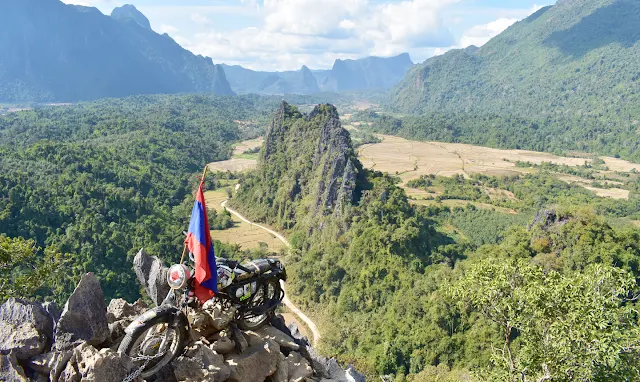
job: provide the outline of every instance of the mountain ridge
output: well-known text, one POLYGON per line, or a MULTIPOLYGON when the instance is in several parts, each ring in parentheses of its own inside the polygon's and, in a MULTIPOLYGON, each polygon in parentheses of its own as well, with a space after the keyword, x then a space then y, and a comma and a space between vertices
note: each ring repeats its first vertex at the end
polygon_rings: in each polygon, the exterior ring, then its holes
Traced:
POLYGON ((322 92, 336 92, 387 89, 392 87, 399 82, 410 68, 414 65, 408 53, 404 53, 391 57, 377 57, 373 56, 357 59, 336 59, 331 70, 313 70, 304 65, 297 71, 283 71, 279 72, 257 71, 245 68, 239 65, 223 65, 232 88, 239 93, 254 93, 270 95, 294 93, 299 94, 312 94, 322 92))
POLYGON ((214 64, 210 58, 195 55, 184 49, 167 35, 159 35, 146 26, 147 19, 134 8, 114 9, 114 17, 105 15, 95 8, 67 5, 57 0, 8 0, 0 4, 0 49, 5 53, 0 58, 0 101, 46 101, 65 102, 154 93, 209 92, 226 95, 234 94, 229 85, 222 67, 214 64))

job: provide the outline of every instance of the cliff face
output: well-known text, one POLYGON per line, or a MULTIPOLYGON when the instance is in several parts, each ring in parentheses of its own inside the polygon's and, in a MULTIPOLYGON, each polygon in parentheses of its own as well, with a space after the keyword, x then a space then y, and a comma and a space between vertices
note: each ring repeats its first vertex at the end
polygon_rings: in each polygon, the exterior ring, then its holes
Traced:
MULTIPOLYGON (((331 71, 322 78, 321 84, 322 91, 334 92, 349 91, 371 89, 380 89, 391 88, 400 81, 413 65, 409 55, 406 53, 390 58, 371 57, 355 60, 336 60, 331 71)), ((321 75, 317 73, 317 78, 321 75)))
POLYGON ((337 111, 333 105, 317 105, 309 115, 304 115, 296 108, 283 102, 275 114, 271 123, 260 155, 258 168, 255 173, 240 190, 236 198, 239 205, 255 217, 284 228, 290 228, 302 219, 316 220, 324 216, 340 217, 345 215, 347 208, 353 203, 358 182, 358 175, 362 170, 362 166, 356 157, 349 133, 341 125, 337 111))
POLYGON ((96 8, 68 5, 56 0, 3 0, 0 5, 0 101, 56 101, 60 102, 90 100, 107 97, 121 97, 140 94, 196 92, 209 92, 228 95, 233 94, 222 67, 213 64, 210 58, 195 55, 184 49, 167 35, 160 35, 151 30, 148 19, 131 5, 116 9, 111 17, 103 14, 96 8))

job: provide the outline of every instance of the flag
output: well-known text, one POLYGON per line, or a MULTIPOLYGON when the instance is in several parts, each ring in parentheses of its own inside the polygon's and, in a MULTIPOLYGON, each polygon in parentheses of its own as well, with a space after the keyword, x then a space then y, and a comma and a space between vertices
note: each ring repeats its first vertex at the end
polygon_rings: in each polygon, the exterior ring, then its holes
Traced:
POLYGON ((203 191, 204 182, 201 181, 196 197, 193 209, 188 232, 185 243, 191 253, 193 253, 195 261, 195 293, 197 298, 203 303, 213 297, 218 292, 217 283, 217 267, 210 232, 206 207, 203 191))

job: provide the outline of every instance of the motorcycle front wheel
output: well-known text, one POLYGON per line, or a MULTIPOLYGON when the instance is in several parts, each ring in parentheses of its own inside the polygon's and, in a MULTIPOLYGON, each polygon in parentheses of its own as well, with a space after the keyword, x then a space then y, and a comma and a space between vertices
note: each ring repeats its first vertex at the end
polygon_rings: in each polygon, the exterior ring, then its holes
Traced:
POLYGON ((162 315, 149 321, 126 336, 121 343, 118 350, 119 353, 126 354, 131 358, 135 366, 134 370, 142 369, 140 376, 143 378, 148 378, 156 374, 176 357, 181 354, 184 349, 187 336, 187 331, 184 326, 177 322, 173 322, 173 315, 162 315))
MULTIPOLYGON (((266 281, 253 297, 250 304, 250 308, 254 308, 266 305, 279 298, 281 293, 281 288, 278 280, 272 279, 266 281)), ((263 326, 269 319, 273 312, 273 308, 265 313, 257 315, 247 314, 239 320, 238 325, 242 330, 256 330, 263 326)))

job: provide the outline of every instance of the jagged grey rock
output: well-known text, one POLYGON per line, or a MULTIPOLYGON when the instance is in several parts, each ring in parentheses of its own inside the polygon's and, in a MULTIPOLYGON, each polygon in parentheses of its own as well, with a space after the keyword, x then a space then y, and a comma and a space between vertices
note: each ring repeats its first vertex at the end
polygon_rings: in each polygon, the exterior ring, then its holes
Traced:
POLYGON ((226 358, 226 363, 231 367, 231 374, 228 380, 233 382, 256 381, 262 381, 276 372, 278 363, 280 359, 280 350, 278 344, 270 340, 266 340, 263 346, 251 346, 244 353, 237 355, 232 355, 226 358))
POLYGON ((270 378, 270 382, 289 382, 288 375, 288 364, 286 361, 286 357, 280 352, 276 371, 270 378))
POLYGON ((294 340, 292 337, 286 334, 272 326, 264 326, 256 331, 256 334, 265 339, 269 339, 274 341, 278 343, 282 349, 282 346, 291 350, 298 350, 300 347, 294 340))
POLYGON ((225 362, 223 356, 215 352, 201 342, 196 342, 194 345, 190 346, 184 354, 172 362, 173 372, 177 381, 224 381, 228 379, 231 373, 230 367, 225 362))
POLYGON ((168 268, 164 266, 160 258, 148 256, 142 248, 135 257, 133 262, 136 275, 141 285, 143 285, 149 297, 156 305, 160 305, 167 295, 170 289, 167 283, 167 278, 168 268))
POLYGON ((100 284, 95 275, 91 273, 87 273, 82 278, 72 294, 66 303, 62 314, 56 327, 55 336, 55 350, 68 350, 75 347, 81 343, 86 342, 91 345, 99 345, 107 339, 109 335, 109 331, 107 317, 107 309, 103 293, 100 284))
POLYGON ((107 315, 110 323, 111 323, 125 319, 132 319, 148 310, 149 307, 147 305, 143 300, 139 299, 133 304, 129 304, 128 302, 123 299, 112 299, 107 308, 107 315))
POLYGON ((23 368, 18 364, 15 354, 12 353, 7 355, 0 354, 0 381, 9 382, 27 382, 28 380, 25 375, 23 368))
POLYGON ((288 355, 286 359, 288 374, 288 381, 302 381, 313 376, 313 369, 309 363, 301 354, 296 352, 293 352, 288 355))
MULTIPOLYGON (((27 366, 31 369, 41 374, 57 376, 62 370, 71 357, 73 353, 72 351, 64 351, 60 352, 54 351, 48 353, 37 355, 29 359, 27 366)), ((52 377, 52 381, 58 379, 52 377)))
POLYGON ((44 351, 50 344, 53 337, 53 320, 47 311, 38 303, 24 301, 20 299, 10 298, 0 307, 0 353, 6 354, 13 353, 17 359, 25 360, 44 351))
POLYGON ((109 349, 98 350, 86 342, 73 349, 73 354, 66 367, 58 380, 59 382, 84 381, 97 381, 112 382, 121 381, 133 371, 134 365, 126 355, 120 354, 109 349))

